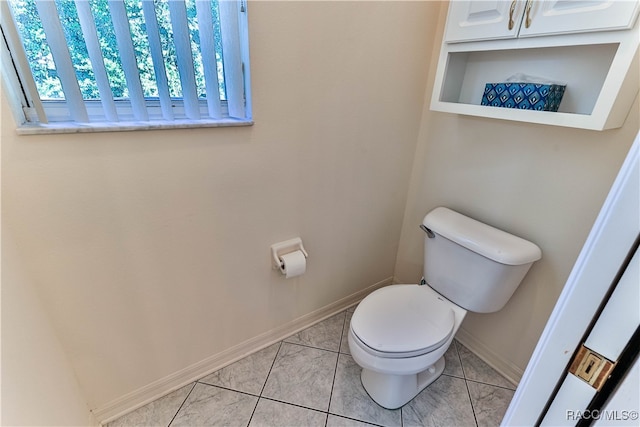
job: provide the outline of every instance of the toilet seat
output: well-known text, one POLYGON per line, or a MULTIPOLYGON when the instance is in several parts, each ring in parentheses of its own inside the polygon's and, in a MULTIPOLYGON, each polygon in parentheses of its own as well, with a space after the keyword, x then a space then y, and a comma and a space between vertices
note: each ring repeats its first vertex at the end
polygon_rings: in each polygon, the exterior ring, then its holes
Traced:
POLYGON ((362 344, 363 350, 376 356, 387 358, 403 358, 419 356, 430 352, 444 345, 453 333, 455 321, 454 312, 449 301, 433 292, 418 285, 395 285, 378 289, 365 298, 357 307, 352 318, 350 327, 354 337, 362 344))

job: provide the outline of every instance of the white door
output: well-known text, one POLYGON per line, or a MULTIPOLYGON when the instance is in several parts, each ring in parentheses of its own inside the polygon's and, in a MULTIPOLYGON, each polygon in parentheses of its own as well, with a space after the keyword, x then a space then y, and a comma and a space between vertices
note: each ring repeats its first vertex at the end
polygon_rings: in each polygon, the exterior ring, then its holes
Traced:
POLYGON ((610 400, 600 413, 593 425, 596 427, 603 427, 622 426, 629 425, 629 422, 635 423, 636 427, 639 423, 638 418, 638 402, 640 402, 640 359, 637 359, 618 389, 613 394, 610 400))
MULTIPOLYGON (((635 252, 640 234, 640 137, 639 133, 615 181, 548 321, 502 422, 504 426, 537 425, 542 418, 547 423, 576 425, 576 420, 567 419, 574 414, 566 412, 584 410, 594 393, 588 388, 583 387, 583 380, 566 372, 572 361, 573 355, 582 343, 583 337, 588 336, 588 345, 601 345, 596 343, 604 333, 604 338, 628 335, 628 331, 637 327, 640 302, 636 294, 623 295, 615 299, 628 299, 626 308, 611 308, 600 316, 606 322, 613 321, 616 325, 591 329, 592 323, 600 314, 600 307, 608 298, 612 284, 617 283, 637 292, 638 284, 638 255, 630 259, 635 252), (582 399, 582 403, 554 401, 556 385, 566 380, 569 394, 577 394, 572 398, 582 399), (621 267, 629 263, 621 276, 621 267), (590 331, 595 333, 593 340, 590 331)), ((639 385, 633 366, 622 386, 638 389, 639 385)), ((603 353, 615 354, 623 338, 604 345, 603 353)), ((615 420, 625 425, 638 425, 637 412, 631 412, 627 420, 615 420)), ((618 391, 611 402, 615 405, 624 404, 626 396, 618 391)), ((636 411, 632 404, 623 410, 636 411)))
POLYGON ((527 3, 522 24, 520 28, 519 37, 561 34, 567 33, 631 29, 637 18, 640 2, 635 0, 533 0, 527 3))
MULTIPOLYGON (((639 405, 637 401, 625 408, 604 410, 600 407, 592 408, 590 404, 601 386, 599 381, 606 381, 611 372, 607 372, 610 368, 614 368, 613 361, 621 368, 623 352, 640 324, 640 252, 636 247, 633 256, 622 275, 606 305, 581 348, 585 356, 574 359, 569 372, 554 398, 541 423, 542 426, 573 426, 580 418, 603 421, 627 421, 629 426, 637 426, 639 405)), ((631 374, 628 378, 631 384, 634 380, 638 389, 638 379, 631 374)), ((635 343, 636 349, 639 343, 635 343)))
POLYGON ((511 1, 503 0, 486 1, 482 0, 456 1, 450 1, 445 38, 445 42, 454 42, 512 38, 517 37, 526 1, 522 0, 515 0, 511 1))

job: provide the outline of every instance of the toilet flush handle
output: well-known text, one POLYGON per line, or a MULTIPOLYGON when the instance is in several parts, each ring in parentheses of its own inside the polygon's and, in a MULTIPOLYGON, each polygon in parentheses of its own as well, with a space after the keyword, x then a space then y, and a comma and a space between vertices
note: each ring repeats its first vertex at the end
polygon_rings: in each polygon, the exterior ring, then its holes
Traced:
POLYGON ((420 227, 427 235, 429 238, 433 238, 435 237, 435 233, 424 225, 425 224, 421 224, 420 227))

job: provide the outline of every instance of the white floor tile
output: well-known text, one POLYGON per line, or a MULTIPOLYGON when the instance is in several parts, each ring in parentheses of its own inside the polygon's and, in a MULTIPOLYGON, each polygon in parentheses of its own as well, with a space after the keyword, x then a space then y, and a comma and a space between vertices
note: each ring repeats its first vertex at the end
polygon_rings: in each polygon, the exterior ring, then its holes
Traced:
POLYGON ((328 417, 326 427, 362 427, 375 426, 375 425, 350 419, 343 417, 337 416, 329 413, 328 417))
POLYGON ((139 426, 249 426, 324 426, 329 427, 404 426, 464 426, 485 427, 498 426, 514 393, 514 386, 474 354, 455 340, 445 355, 445 373, 400 410, 388 410, 379 406, 371 399, 362 386, 360 378, 361 369, 349 354, 347 335, 354 306, 284 340, 248 356, 199 380, 109 423, 104 427, 139 426))
POLYGON ((464 379, 443 375, 402 408, 403 422, 403 427, 414 426, 471 426, 475 427, 475 420, 471 403, 464 379))
POLYGON ((171 427, 188 426, 234 426, 243 427, 247 426, 257 402, 257 397, 204 384, 197 383, 194 389, 191 393, 171 424, 171 427))
POLYGON ((268 347, 250 355, 238 361, 199 380, 200 382, 212 385, 216 385, 234 390, 257 395, 261 392, 280 346, 280 342, 268 347))
POLYGON ((323 411, 328 409, 336 361, 338 354, 333 352, 287 343, 283 343, 276 358, 274 365, 268 378, 262 395, 272 399, 323 411))
POLYGON ((118 427, 167 426, 176 414, 193 388, 195 384, 191 383, 134 411, 107 424, 105 427, 118 427))
POLYGON ((344 323, 345 323, 345 312, 340 313, 299 332, 285 339, 284 342, 309 346, 313 347, 337 352, 340 348, 341 337, 344 323))
POLYGON ((485 384, 468 381, 468 386, 471 399, 473 405, 478 427, 486 427, 499 426, 512 398, 514 394, 513 390, 508 389, 485 384))
POLYGON ((491 367, 464 346, 458 343, 456 343, 462 364, 465 378, 468 380, 490 384, 515 390, 515 386, 491 367))
POLYGON ((316 427, 324 427, 327 417, 326 413, 287 404, 266 399, 260 399, 250 423, 248 427, 272 427, 293 426, 316 427))

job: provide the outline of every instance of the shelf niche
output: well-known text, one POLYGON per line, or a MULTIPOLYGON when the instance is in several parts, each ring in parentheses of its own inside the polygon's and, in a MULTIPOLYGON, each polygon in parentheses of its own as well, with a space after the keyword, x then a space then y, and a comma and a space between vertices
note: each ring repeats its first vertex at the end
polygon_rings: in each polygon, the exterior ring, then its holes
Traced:
POLYGON ((490 51, 452 52, 448 53, 447 70, 440 98, 442 102, 480 105, 486 83, 504 82, 510 76, 521 73, 563 83, 567 85, 559 110, 565 113, 591 115, 619 45, 614 43, 594 45, 502 50, 490 51))

